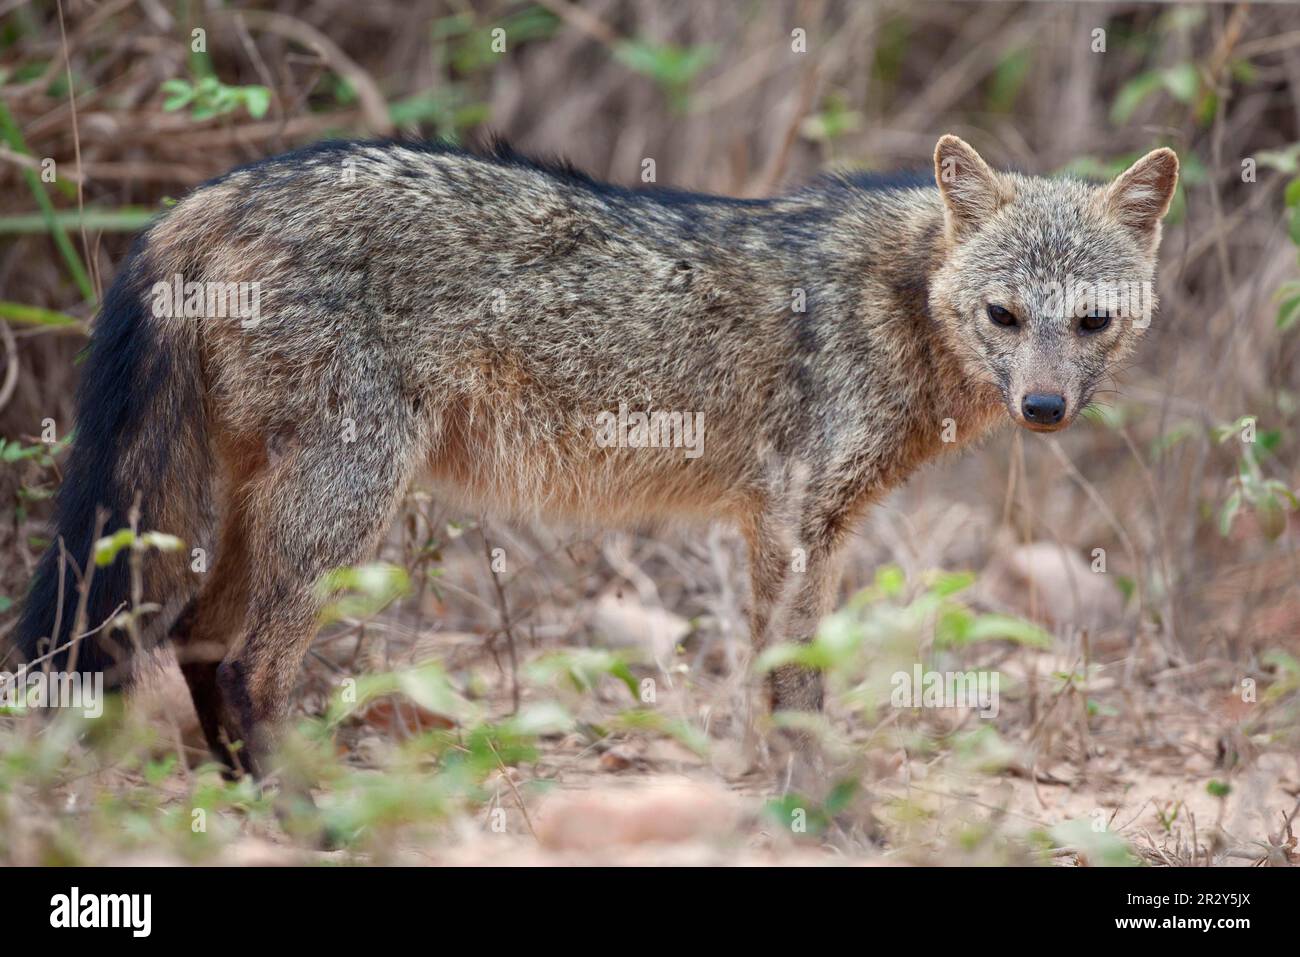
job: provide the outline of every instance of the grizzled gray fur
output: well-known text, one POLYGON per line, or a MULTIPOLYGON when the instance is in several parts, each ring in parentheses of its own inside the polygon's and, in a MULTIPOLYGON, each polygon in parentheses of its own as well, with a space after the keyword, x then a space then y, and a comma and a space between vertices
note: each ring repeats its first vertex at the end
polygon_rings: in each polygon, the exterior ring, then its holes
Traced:
MULTIPOLYGON (((1070 424, 1106 375, 1129 353, 1145 323, 1110 312, 1095 284, 1152 282, 1161 226, 1178 178, 1172 151, 1151 152, 1109 186, 995 173, 958 137, 938 141, 935 185, 880 189, 852 177, 830 178, 781 198, 753 201, 602 185, 568 168, 535 163, 504 149, 482 156, 424 144, 332 144, 259 162, 197 189, 151 229, 122 278, 95 338, 88 375, 106 381, 118 360, 134 397, 121 414, 96 416, 94 386, 83 393, 82 416, 101 425, 69 472, 60 533, 75 538, 92 488, 103 488, 110 514, 122 516, 138 492, 142 526, 174 533, 216 555, 205 575, 177 561, 155 563, 145 597, 162 605, 211 744, 217 753, 253 766, 288 709, 296 673, 316 630, 318 579, 330 569, 364 560, 376 549, 410 482, 432 481, 439 495, 474 511, 615 525, 672 520, 731 522, 750 547, 753 644, 808 640, 834 595, 840 546, 868 507, 941 452, 963 447, 1001 420, 1047 431, 1070 424), (151 308, 157 283, 255 283, 257 316, 192 318, 151 308), (601 441, 600 420, 665 412, 661 438, 680 439, 682 421, 702 426, 694 455, 677 441, 601 441), (235 739, 250 745, 242 757, 224 750, 235 739)), ((785 666, 768 680, 773 708, 816 709, 822 700, 817 674, 785 666)), ((30 652, 49 647, 57 601, 28 607, 22 640, 30 652)))

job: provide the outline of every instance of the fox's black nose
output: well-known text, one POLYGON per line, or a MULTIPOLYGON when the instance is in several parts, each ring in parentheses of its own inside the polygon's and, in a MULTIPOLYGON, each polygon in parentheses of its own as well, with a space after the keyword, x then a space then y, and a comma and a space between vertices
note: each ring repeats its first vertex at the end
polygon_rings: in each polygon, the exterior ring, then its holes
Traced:
POLYGON ((1022 411, 1026 421, 1037 424, 1046 425, 1056 425, 1063 419, 1066 405, 1063 395, 1036 393, 1030 393, 1025 396, 1022 402, 1022 411))

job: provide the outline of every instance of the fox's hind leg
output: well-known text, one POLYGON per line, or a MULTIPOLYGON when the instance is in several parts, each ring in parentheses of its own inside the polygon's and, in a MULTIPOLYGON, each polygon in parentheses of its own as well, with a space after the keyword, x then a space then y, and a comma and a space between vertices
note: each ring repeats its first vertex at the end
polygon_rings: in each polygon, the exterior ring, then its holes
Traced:
POLYGON ((198 720, 212 756, 226 766, 228 776, 233 776, 238 767, 233 755, 223 740, 222 700, 215 676, 219 661, 203 661, 192 659, 187 649, 195 624, 198 601, 196 597, 187 604, 170 629, 169 638, 176 652, 180 669, 188 687, 198 720))
POLYGON ((248 613, 240 639, 218 669, 217 679, 226 703, 236 714, 243 737, 260 772, 265 773, 279 727, 289 713, 297 673, 314 636, 322 601, 315 589, 322 575, 333 569, 357 563, 372 554, 395 512, 421 454, 414 414, 394 396, 391 402, 375 403, 373 394, 368 407, 383 406, 378 412, 344 411, 339 420, 297 433, 283 456, 255 481, 245 511, 248 530, 248 613))
POLYGON ((218 667, 243 628, 247 606, 250 556, 247 547, 242 485, 236 485, 228 496, 216 549, 216 559, 199 594, 186 607, 173 625, 170 636, 180 668, 189 688, 198 719, 212 754, 227 767, 228 776, 254 772, 247 752, 242 746, 242 729, 223 699, 217 680, 218 667))

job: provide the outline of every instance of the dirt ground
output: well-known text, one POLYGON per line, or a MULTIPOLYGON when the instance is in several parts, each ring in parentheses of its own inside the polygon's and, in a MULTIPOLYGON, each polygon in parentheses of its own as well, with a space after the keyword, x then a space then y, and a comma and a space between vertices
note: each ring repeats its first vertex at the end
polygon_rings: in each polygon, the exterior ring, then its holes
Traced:
MULTIPOLYGON (((217 859, 228 864, 312 860, 428 864, 1057 864, 1130 863, 1233 866, 1296 861, 1290 821, 1300 803, 1300 759, 1288 736, 1293 714, 1269 698, 1286 676, 1212 654, 1181 664, 1087 579, 1077 578, 1079 605, 1101 615, 1091 631, 1055 619, 1064 607, 1035 595, 1055 566, 1036 553, 1035 585, 1015 576, 1017 545, 1002 556, 991 506, 945 497, 977 463, 967 462, 948 477, 931 477, 893 499, 856 544, 844 594, 870 580, 873 558, 930 560, 918 543, 944 550, 949 565, 963 550, 985 567, 969 604, 1033 617, 1053 634, 1050 648, 994 641, 959 652, 962 667, 997 670, 1003 683, 998 714, 988 719, 969 709, 879 709, 870 719, 845 704, 848 690, 831 679, 827 731, 836 751, 827 779, 854 780, 859 790, 845 806, 802 832, 793 822, 800 797, 782 799, 791 784, 766 744, 766 718, 744 628, 743 553, 725 532, 568 536, 491 526, 485 537, 525 560, 507 593, 517 665, 512 667, 480 530, 462 524, 441 555, 437 586, 368 622, 330 626, 319 638, 302 684, 303 713, 323 714, 342 677, 436 662, 489 720, 504 720, 513 710, 516 684, 521 709, 559 702, 574 718, 567 730, 540 735, 535 759, 488 774, 483 800, 468 803, 433 829, 397 835, 379 852, 306 850, 263 822, 248 821, 217 859), (531 664, 564 650, 615 650, 628 659, 636 681, 654 680, 656 723, 626 721, 639 705, 623 682, 606 674, 581 691, 529 677, 531 664), (906 515, 914 539, 893 539, 888 530, 906 515)), ((341 762, 380 775, 400 742, 429 727, 452 728, 453 720, 394 697, 357 710, 336 732, 341 762)), ((173 666, 156 672, 134 706, 164 728, 177 720, 192 761, 204 755, 182 680, 173 666)), ((444 515, 418 494, 408 514, 444 515)), ((399 531, 384 551, 400 560, 406 534, 399 531)), ((343 798, 325 788, 315 794, 323 808, 343 798)))

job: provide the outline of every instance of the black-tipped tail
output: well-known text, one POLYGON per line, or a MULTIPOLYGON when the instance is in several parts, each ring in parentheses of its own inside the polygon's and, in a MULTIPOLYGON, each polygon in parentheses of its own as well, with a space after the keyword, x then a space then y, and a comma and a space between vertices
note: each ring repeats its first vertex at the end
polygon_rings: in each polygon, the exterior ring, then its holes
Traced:
MULTIPOLYGON (((111 686, 128 677, 131 642, 125 632, 104 625, 114 615, 131 607, 131 572, 127 548, 111 564, 91 569, 97 530, 102 537, 129 526, 133 502, 140 501, 139 529, 164 531, 183 536, 193 530, 163 527, 164 515, 196 511, 166 503, 167 495, 190 494, 204 484, 204 476, 175 476, 175 463, 202 461, 206 456, 199 369, 191 335, 164 327, 151 313, 151 277, 142 239, 106 297, 93 332, 77 395, 75 431, 62 485, 57 497, 52 543, 39 564, 16 633, 16 643, 24 663, 48 657, 52 671, 104 672, 111 686), (79 577, 90 574, 90 585, 78 633, 79 577)), ((173 596, 165 593, 187 587, 182 579, 153 570, 149 572, 147 600, 165 606, 173 596)))

